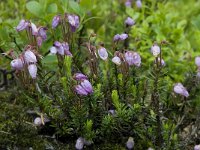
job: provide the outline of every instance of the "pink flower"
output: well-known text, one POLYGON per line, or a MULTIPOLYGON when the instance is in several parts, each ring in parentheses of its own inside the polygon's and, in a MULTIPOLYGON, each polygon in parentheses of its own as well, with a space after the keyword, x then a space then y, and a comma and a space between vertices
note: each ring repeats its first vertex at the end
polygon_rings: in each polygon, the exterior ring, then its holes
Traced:
POLYGON ((87 80, 83 80, 81 83, 81 85, 85 90, 85 91, 89 92, 87 93, 89 94, 93 93, 93 89, 91 83, 87 80))
POLYGON ((135 23, 135 22, 132 18, 128 17, 125 21, 125 25, 129 26, 133 26, 135 23))
POLYGON ((75 32, 78 27, 79 27, 79 17, 76 15, 68 15, 67 18, 72 32, 75 32))
POLYGON ((81 85, 77 85, 75 88, 76 93, 80 95, 88 95, 88 93, 81 85))

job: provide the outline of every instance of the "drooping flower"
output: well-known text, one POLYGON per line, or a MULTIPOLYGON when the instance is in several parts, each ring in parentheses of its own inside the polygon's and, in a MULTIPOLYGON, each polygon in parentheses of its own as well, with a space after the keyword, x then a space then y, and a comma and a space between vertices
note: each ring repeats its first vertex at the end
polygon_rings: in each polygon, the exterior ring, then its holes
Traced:
POLYGON ((88 95, 88 92, 80 85, 76 85, 75 88, 75 92, 80 95, 88 95))
POLYGON ((29 73, 32 78, 32 79, 36 79, 37 73, 37 68, 36 64, 30 64, 29 66, 28 64, 28 69, 29 73))
POLYGON ((185 87, 180 83, 176 83, 174 87, 174 92, 183 96, 188 97, 189 95, 189 94, 185 87))
POLYGON ((62 45, 62 46, 64 50, 64 54, 68 56, 72 57, 72 54, 69 50, 69 44, 67 42, 63 42, 62 45))
POLYGON ((126 0, 125 5, 127 7, 131 7, 132 3, 131 0, 126 0))
POLYGON ((141 0, 136 0, 136 4, 137 8, 141 8, 142 7, 142 3, 141 0))
POLYGON ((124 54, 125 60, 128 64, 130 66, 134 65, 138 67, 140 66, 141 62, 141 58, 139 54, 136 52, 128 51, 124 54))
POLYGON ((75 74, 74 74, 73 78, 78 81, 84 80, 89 78, 85 75, 81 73, 77 73, 75 74))
POLYGON ((118 34, 116 34, 113 39, 114 43, 115 42, 120 40, 120 35, 118 34))
POLYGON ((120 35, 120 40, 122 41, 128 38, 128 34, 123 33, 123 34, 120 35))
POLYGON ((135 22, 132 18, 128 17, 125 21, 125 25, 129 26, 133 26, 135 23, 135 22))
POLYGON ((108 54, 106 49, 104 47, 100 47, 98 50, 98 53, 100 57, 102 60, 106 60, 108 58, 108 54))
POLYGON ((93 92, 93 88, 91 84, 88 80, 83 80, 81 83, 81 85, 85 90, 86 92, 87 90, 88 94, 94 93, 93 92))
MULTIPOLYGON (((164 60, 162 58, 161 62, 161 66, 164 67, 166 65, 164 60)), ((157 58, 159 65, 160 63, 160 57, 157 58)), ((153 62, 156 63, 156 60, 153 62)))
POLYGON ((19 24, 17 25, 16 29, 18 32, 24 30, 25 28, 26 30, 29 25, 29 22, 24 20, 21 20, 19 24))
POLYGON ((55 41, 54 44, 55 48, 56 46, 57 52, 57 53, 63 56, 64 54, 64 49, 62 45, 63 44, 57 41, 55 41))
POLYGON ((200 57, 198 55, 195 59, 195 64, 198 66, 196 67, 200 67, 200 57))
POLYGON ((82 150, 84 145, 84 139, 81 137, 79 137, 76 142, 75 147, 77 150, 82 150))
POLYGON ((18 70, 22 70, 24 66, 22 59, 18 58, 11 61, 11 67, 14 69, 18 70))
POLYGON ((53 46, 50 48, 50 53, 52 54, 56 54, 57 52, 57 48, 53 46))
POLYGON ((134 141, 133 137, 129 137, 127 143, 126 141, 126 146, 128 150, 132 150, 134 147, 134 141))
POLYGON ((76 15, 75 15, 71 14, 73 15, 67 15, 67 18, 72 32, 75 32, 76 30, 79 26, 79 17, 76 15))
POLYGON ((200 145, 195 145, 194 148, 194 150, 200 150, 200 145))
POLYGON ((30 50, 26 50, 28 51, 25 51, 24 55, 24 59, 27 64, 32 63, 36 63, 37 61, 35 54, 30 50))
POLYGON ((31 23, 32 36, 33 35, 37 36, 36 35, 38 34, 38 30, 35 24, 33 23, 31 23))
POLYGON ((127 37, 128 39, 128 34, 122 33, 124 34, 116 34, 113 39, 114 42, 120 41, 124 41, 127 37))
POLYGON ((52 21, 52 27, 53 29, 57 27, 59 24, 61 20, 61 16, 59 15, 56 16, 55 15, 52 21))
POLYGON ((47 28, 45 27, 40 27, 38 30, 38 36, 40 36, 44 42, 47 38, 47 33, 46 35, 47 28))
POLYGON ((157 57, 160 53, 160 47, 158 45, 154 44, 151 48, 151 52, 153 55, 153 56, 157 57))
POLYGON ((121 65, 121 59, 117 56, 116 56, 112 58, 112 62, 116 64, 117 65, 121 65))
POLYGON ((41 46, 43 41, 42 37, 38 36, 36 39, 37 40, 37 44, 40 48, 41 46))
POLYGON ((34 120, 34 124, 37 126, 43 125, 42 124, 42 119, 40 117, 36 117, 34 120))

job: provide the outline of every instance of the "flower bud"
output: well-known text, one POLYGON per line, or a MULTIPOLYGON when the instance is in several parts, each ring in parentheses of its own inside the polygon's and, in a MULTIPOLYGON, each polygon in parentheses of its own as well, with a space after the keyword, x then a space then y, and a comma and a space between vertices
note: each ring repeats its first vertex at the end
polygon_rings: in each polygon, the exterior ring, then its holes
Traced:
POLYGON ((194 148, 194 150, 200 150, 200 145, 195 145, 194 148))
POLYGON ((81 83, 81 85, 85 90, 86 92, 87 90, 88 94, 94 93, 93 92, 93 88, 91 84, 88 80, 83 80, 81 83))
POLYGON ((32 79, 36 79, 37 73, 37 66, 34 64, 30 64, 28 67, 28 69, 29 73, 32 78, 32 79))
POLYGON ((58 14, 56 17, 55 15, 52 21, 52 27, 53 29, 57 27, 60 22, 61 18, 58 14))
POLYGON ((81 73, 77 73, 75 74, 74 74, 73 78, 78 81, 84 80, 89 78, 85 75, 81 73))
POLYGON ((38 126, 42 125, 42 121, 40 117, 36 117, 34 120, 34 124, 37 126, 38 126))
POLYGON ((137 8, 141 8, 142 7, 142 3, 141 0, 137 0, 136 3, 137 8))
POLYGON ((134 147, 134 142, 133 137, 129 137, 128 142, 127 140, 126 146, 128 150, 132 150, 134 147))
POLYGON ((102 60, 106 60, 108 58, 108 54, 105 48, 104 47, 100 47, 98 50, 98 53, 100 57, 102 60))
POLYGON ((64 54, 68 56, 72 57, 72 54, 69 50, 69 44, 67 42, 63 42, 65 43, 62 43, 62 46, 64 50, 64 54))
POLYGON ((35 24, 33 23, 31 23, 32 35, 36 35, 35 36, 38 34, 38 30, 35 24))
POLYGON ((30 23, 24 20, 21 20, 17 27, 16 28, 16 29, 18 32, 23 30, 27 28, 29 24, 30 23))
POLYGON ((117 65, 121 65, 121 60, 118 56, 114 56, 116 57, 112 58, 112 62, 116 64, 117 65))
POLYGON ((151 52, 156 58, 160 53, 160 47, 159 46, 155 44, 155 46, 154 44, 151 48, 151 52))
POLYGON ((37 40, 37 44, 40 48, 41 46, 43 41, 42 37, 38 36, 36 39, 37 40))
POLYGON ((47 38, 47 35, 46 34, 47 28, 43 27, 40 27, 38 31, 38 34, 42 39, 44 42, 47 38))
POLYGON ((57 52, 57 48, 53 46, 50 48, 50 53, 52 54, 56 54, 57 52))
POLYGON ((30 50, 26 50, 28 51, 25 51, 24 56, 25 61, 27 64, 32 63, 36 63, 37 61, 35 54, 30 50))
POLYGON ((183 96, 188 97, 189 95, 189 94, 185 87, 180 83, 176 83, 174 87, 174 92, 183 96))
POLYGON ((135 23, 135 22, 132 18, 128 17, 125 21, 125 25, 129 26, 133 26, 135 23))
POLYGON ((76 30, 79 26, 79 17, 75 15, 68 15, 67 18, 72 32, 75 32, 76 30))
POLYGON ((76 142, 75 147, 77 150, 82 150, 84 145, 84 139, 81 137, 79 137, 76 142))
POLYGON ((198 66, 196 67, 200 67, 200 57, 198 55, 195 59, 195 64, 198 66))
POLYGON ((113 39, 114 43, 115 42, 120 40, 120 35, 118 34, 116 34, 113 39))
POLYGON ((140 66, 141 62, 141 58, 139 54, 135 52, 128 51, 124 54, 125 60, 128 64, 130 66, 134 65, 138 67, 140 66))
POLYGON ((23 61, 19 58, 17 59, 15 59, 11 61, 11 67, 14 69, 18 70, 22 70, 24 66, 23 63, 23 61))

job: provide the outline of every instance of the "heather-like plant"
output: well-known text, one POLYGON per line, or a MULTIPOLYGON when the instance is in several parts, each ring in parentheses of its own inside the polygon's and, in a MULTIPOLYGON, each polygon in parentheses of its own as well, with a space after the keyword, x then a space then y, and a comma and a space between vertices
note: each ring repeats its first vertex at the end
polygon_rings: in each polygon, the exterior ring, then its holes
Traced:
POLYGON ((48 1, 33 1, 27 2, 28 15, 18 18, 18 22, 10 29, 12 41, 5 41, 8 45, 0 43, 0 48, 3 54, 0 59, 8 61, 6 69, 0 70, 4 81, 2 85, 1 107, 2 111, 0 127, 0 144, 2 148, 18 148, 49 149, 53 146, 53 149, 101 149, 105 148, 110 149, 181 149, 187 147, 198 149, 199 111, 199 73, 200 61, 198 55, 189 57, 191 49, 184 55, 180 51, 187 40, 184 30, 188 31, 184 22, 178 24, 174 19, 174 14, 167 14, 164 6, 171 8, 172 2, 143 1, 139 0, 90 2, 83 0, 76 2, 71 0, 67 1, 61 1, 56 2, 48 1), (186 66, 189 59, 193 62, 186 66))

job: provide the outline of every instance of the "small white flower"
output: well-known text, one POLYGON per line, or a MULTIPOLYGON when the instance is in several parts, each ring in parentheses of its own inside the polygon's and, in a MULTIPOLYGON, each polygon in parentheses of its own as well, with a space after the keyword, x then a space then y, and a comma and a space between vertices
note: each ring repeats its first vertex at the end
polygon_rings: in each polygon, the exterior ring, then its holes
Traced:
POLYGON ((32 35, 37 35, 38 34, 38 30, 35 24, 33 23, 31 23, 32 35))
POLYGON ((37 126, 38 126, 42 125, 42 121, 40 117, 36 117, 34 120, 34 124, 37 126))
POLYGON ((56 54, 57 52, 57 48, 53 46, 50 48, 50 53, 52 54, 56 54))
POLYGON ((121 65, 121 60, 118 56, 114 56, 116 57, 112 58, 112 62, 116 64, 117 65, 121 65))
POLYGON ((157 45, 153 45, 151 48, 152 55, 153 54, 156 58, 160 53, 160 47, 157 45))
POLYGON ((77 150, 82 150, 84 145, 84 139, 81 137, 79 137, 76 142, 75 147, 77 150))
POLYGON ((18 70, 22 70, 24 66, 23 63, 23 61, 19 58, 17 59, 15 59, 11 61, 11 67, 14 69, 18 70))
POLYGON ((106 60, 108 58, 108 54, 105 48, 103 47, 102 47, 98 49, 98 53, 100 57, 102 60, 106 60))
POLYGON ((26 50, 28 51, 25 51, 24 56, 25 61, 27 64, 32 63, 36 63, 37 61, 35 54, 30 50, 26 50))
POLYGON ((133 149, 134 145, 134 142, 133 137, 129 137, 128 142, 127 140, 126 146, 128 149, 129 150, 133 149))
POLYGON ((30 64, 28 67, 28 69, 30 76, 34 79, 36 79, 37 73, 37 66, 34 64, 30 64))

